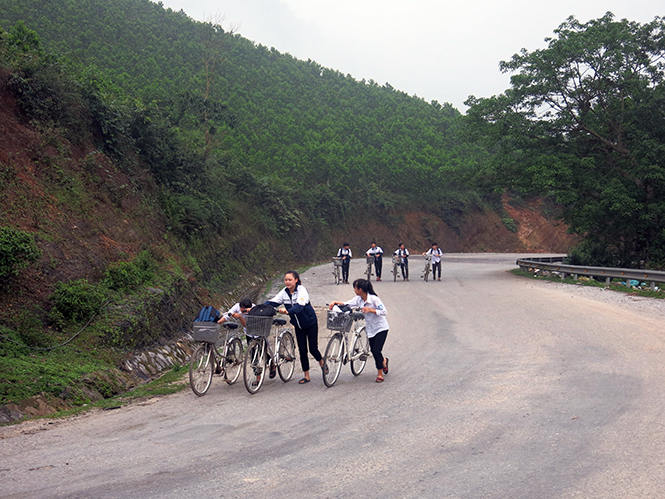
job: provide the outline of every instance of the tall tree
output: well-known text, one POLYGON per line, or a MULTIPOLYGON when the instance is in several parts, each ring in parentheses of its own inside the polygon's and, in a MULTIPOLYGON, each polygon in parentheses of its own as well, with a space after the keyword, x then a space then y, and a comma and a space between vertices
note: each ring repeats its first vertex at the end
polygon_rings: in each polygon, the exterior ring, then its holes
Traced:
POLYGON ((580 253, 587 262, 600 264, 665 266, 665 111, 665 22, 659 16, 646 25, 625 20, 617 21, 609 11, 604 17, 582 24, 571 16, 558 28, 545 49, 529 52, 525 49, 500 65, 502 72, 512 72, 511 87, 504 94, 485 99, 469 98, 468 126, 475 135, 489 141, 495 153, 491 172, 515 185, 553 195, 568 207, 564 217, 571 229, 585 238, 580 253))

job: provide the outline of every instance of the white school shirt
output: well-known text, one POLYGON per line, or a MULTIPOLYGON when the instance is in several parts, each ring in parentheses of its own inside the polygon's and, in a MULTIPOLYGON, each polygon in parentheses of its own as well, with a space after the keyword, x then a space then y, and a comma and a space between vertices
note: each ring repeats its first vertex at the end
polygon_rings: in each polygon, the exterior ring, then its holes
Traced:
MULTIPOLYGON (((223 314, 226 319, 229 320, 233 320, 232 314, 237 313, 241 313, 244 318, 248 317, 247 316, 247 313, 243 313, 241 312, 241 308, 239 302, 235 304, 224 314, 223 314)), ((250 309, 256 305, 252 302, 252 307, 250 307, 250 309)), ((244 327, 244 332, 246 335, 246 327, 244 327)))
POLYGON ((352 258, 352 252, 350 248, 348 249, 340 248, 338 251, 337 257, 348 256, 351 258, 352 258))
POLYGON ((409 256, 409 252, 408 249, 401 250, 399 247, 394 253, 395 256, 404 256, 408 257, 409 256))
POLYGON ((438 247, 436 251, 434 251, 430 248, 431 249, 426 252, 426 255, 431 255, 432 257, 432 261, 433 263, 437 263, 441 261, 442 250, 438 247))
POLYGON ((368 294, 367 302, 363 301, 361 297, 357 295, 351 300, 344 303, 355 308, 360 308, 367 306, 376 310, 376 314, 372 313, 368 313, 364 314, 366 323, 366 329, 368 338, 372 338, 378 333, 389 329, 389 325, 387 319, 386 320, 387 311, 380 298, 376 295, 368 294))
POLYGON ((381 247, 377 246, 375 247, 377 248, 370 248, 367 252, 368 255, 371 256, 375 256, 375 257, 383 255, 384 252, 383 251, 381 247))

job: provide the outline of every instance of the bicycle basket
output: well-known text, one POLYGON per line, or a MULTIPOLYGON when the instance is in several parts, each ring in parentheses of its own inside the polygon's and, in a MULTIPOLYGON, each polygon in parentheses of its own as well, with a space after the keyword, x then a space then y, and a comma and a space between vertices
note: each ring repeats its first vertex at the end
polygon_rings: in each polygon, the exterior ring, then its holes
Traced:
POLYGON ((245 318, 246 322, 246 334, 252 336, 262 336, 267 337, 270 333, 273 321, 273 316, 248 316, 245 318))
POLYGON ((366 259, 366 263, 369 264, 374 264, 375 260, 375 257, 373 256, 367 256, 366 259))
POLYGON ((193 331, 193 337, 194 341, 198 342, 215 343, 218 341, 221 328, 220 324, 208 322, 194 322, 193 331))
POLYGON ((337 331, 349 332, 351 328, 353 321, 352 315, 348 313, 344 313, 336 312, 328 310, 327 315, 327 329, 337 331))
POLYGON ((333 263, 335 267, 342 266, 342 259, 340 258, 333 258, 333 263))

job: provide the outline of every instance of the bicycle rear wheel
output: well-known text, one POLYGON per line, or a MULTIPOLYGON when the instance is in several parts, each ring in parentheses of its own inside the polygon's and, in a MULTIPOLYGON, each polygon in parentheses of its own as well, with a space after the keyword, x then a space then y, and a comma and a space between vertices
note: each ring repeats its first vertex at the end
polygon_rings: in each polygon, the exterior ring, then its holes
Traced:
POLYGON ((245 354, 243 369, 244 376, 244 383, 247 390, 250 394, 255 394, 261 387, 265 379, 267 368, 267 353, 265 345, 265 341, 262 337, 251 341, 245 354))
POLYGON ((224 367, 225 379, 228 384, 233 384, 238 380, 243 364, 243 349, 241 340, 238 338, 234 338, 228 343, 224 367))
POLYGON ((324 384, 328 387, 332 387, 338 379, 341 369, 343 361, 343 335, 340 333, 335 333, 330 339, 325 351, 323 369, 323 378, 324 384))
POLYGON ((288 382, 291 378, 294 372, 295 366, 295 342, 293 336, 290 331, 285 331, 280 335, 278 355, 279 353, 279 359, 277 368, 279 375, 283 382, 288 382))
POLYGON ((369 345, 364 325, 354 333, 354 337, 352 341, 350 354, 351 362, 351 370, 354 376, 358 376, 363 370, 370 352, 369 345))
POLYGON ((193 391, 197 396, 204 396, 211 384, 215 366, 213 349, 212 345, 203 342, 194 352, 190 360, 189 377, 191 387, 193 391))

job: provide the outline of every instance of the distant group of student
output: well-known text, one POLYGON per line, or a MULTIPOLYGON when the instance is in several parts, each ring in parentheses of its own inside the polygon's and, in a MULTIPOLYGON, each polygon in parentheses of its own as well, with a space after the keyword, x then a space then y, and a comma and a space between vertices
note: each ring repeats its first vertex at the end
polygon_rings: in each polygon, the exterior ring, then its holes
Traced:
MULTIPOLYGON (((300 385, 311 382, 310 373, 309 353, 323 369, 323 357, 318 348, 318 321, 317 316, 311 304, 309 294, 296 271, 287 271, 284 276, 284 288, 265 304, 275 307, 279 313, 288 315, 295 330, 299 357, 304 377, 298 381, 300 385)), ((382 354, 389 328, 386 318, 387 311, 382 301, 376 294, 370 282, 364 279, 357 279, 353 284, 355 297, 345 302, 335 301, 329 304, 330 310, 336 305, 345 304, 358 309, 365 315, 367 335, 377 370, 377 383, 383 382, 389 371, 389 361, 382 354)), ((243 298, 217 321, 222 323, 232 318, 240 321, 245 327, 245 319, 254 305, 249 298, 243 298)), ((276 373, 274 369, 270 371, 269 377, 274 378, 276 373)), ((250 343, 253 338, 247 334, 247 342, 250 343)))
MULTIPOLYGON (((441 258, 443 253, 436 242, 433 242, 430 249, 422 254, 431 257, 433 277, 435 281, 441 281, 441 258)), ((381 281, 383 263, 382 258, 384 253, 381 247, 377 245, 375 241, 371 241, 371 247, 366 251, 366 256, 370 257, 374 257, 374 264, 377 281, 381 281)), ((337 258, 342 258, 342 281, 348 284, 348 279, 350 262, 353 257, 352 251, 348 242, 344 242, 342 246, 337 253, 337 258)), ((404 243, 400 242, 397 249, 393 253, 394 256, 399 258, 399 263, 402 277, 405 281, 409 281, 409 264, 408 259, 410 255, 409 250, 405 247, 404 243)))

